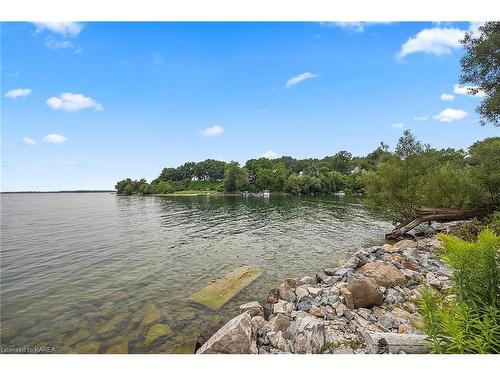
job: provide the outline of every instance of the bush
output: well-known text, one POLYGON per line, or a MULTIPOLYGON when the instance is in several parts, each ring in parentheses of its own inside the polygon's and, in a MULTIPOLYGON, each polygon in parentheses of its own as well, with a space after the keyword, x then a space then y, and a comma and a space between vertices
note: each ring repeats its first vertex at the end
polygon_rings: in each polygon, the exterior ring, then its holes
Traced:
POLYGON ((479 234, 475 242, 469 242, 453 236, 439 235, 443 242, 443 259, 453 270, 451 294, 440 295, 427 287, 423 292, 419 309, 424 318, 424 330, 428 336, 434 353, 500 353, 500 258, 499 253, 500 237, 490 230, 486 229, 479 234))

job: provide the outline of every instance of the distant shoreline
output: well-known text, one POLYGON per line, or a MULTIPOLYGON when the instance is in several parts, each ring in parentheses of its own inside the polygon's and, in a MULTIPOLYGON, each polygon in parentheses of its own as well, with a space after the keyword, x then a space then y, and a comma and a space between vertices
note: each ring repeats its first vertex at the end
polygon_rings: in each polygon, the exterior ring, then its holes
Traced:
POLYGON ((117 191, 115 190, 62 190, 60 191, 16 191, 0 192, 0 194, 31 194, 35 193, 35 194, 56 193, 114 193, 117 191))

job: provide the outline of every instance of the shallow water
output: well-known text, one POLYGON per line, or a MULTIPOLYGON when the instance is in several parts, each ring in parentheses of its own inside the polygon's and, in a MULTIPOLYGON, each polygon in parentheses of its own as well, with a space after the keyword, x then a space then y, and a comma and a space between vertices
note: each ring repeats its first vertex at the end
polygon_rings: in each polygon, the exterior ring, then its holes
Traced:
POLYGON ((368 214, 357 201, 349 198, 321 197, 292 198, 288 197, 255 198, 223 197, 127 197, 107 193, 56 193, 50 194, 5 194, 1 196, 1 347, 39 346, 46 345, 53 346, 56 352, 128 351, 132 353, 155 353, 192 352, 198 334, 210 324, 224 322, 235 314, 240 303, 261 299, 284 278, 312 275, 328 266, 335 266, 345 253, 370 244, 380 243, 390 224, 368 214), (228 273, 242 264, 263 269, 263 275, 216 312, 188 300, 188 296, 211 281, 228 273))

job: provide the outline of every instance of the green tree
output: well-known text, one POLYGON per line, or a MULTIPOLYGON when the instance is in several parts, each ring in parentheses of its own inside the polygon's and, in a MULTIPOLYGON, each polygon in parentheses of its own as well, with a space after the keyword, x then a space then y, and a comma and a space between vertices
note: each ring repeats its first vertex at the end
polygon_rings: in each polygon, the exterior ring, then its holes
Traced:
POLYGON ((473 177, 479 182, 480 186, 484 191, 487 197, 487 203, 494 208, 498 208, 500 205, 500 137, 496 137, 487 139, 474 143, 469 149, 469 153, 470 157, 468 161, 473 168, 473 177))
POLYGON ((466 33, 464 39, 460 41, 464 45, 465 53, 461 60, 462 73, 460 79, 461 83, 473 85, 469 90, 471 94, 482 94, 482 99, 477 111, 481 118, 481 126, 490 123, 496 126, 500 126, 500 22, 487 22, 479 27, 478 32, 470 32, 466 33))
POLYGON ((224 180, 224 185, 225 191, 230 192, 234 192, 239 191, 245 188, 248 183, 248 173, 245 168, 241 168, 238 162, 232 161, 226 165, 225 169, 224 180))

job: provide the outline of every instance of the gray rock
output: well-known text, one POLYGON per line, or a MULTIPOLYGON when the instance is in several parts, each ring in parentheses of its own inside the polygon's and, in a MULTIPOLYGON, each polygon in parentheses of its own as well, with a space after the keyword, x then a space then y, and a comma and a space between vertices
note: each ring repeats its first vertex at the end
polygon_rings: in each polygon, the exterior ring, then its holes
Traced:
POLYGON ((297 309, 303 311, 309 311, 312 306, 311 299, 305 297, 301 299, 297 306, 297 309))
POLYGON ((395 319, 393 315, 389 313, 387 313, 383 315, 378 319, 378 323, 384 327, 389 330, 395 327, 396 323, 395 319))
POLYGON ((198 349, 197 354, 223 353, 232 354, 255 354, 258 352, 256 344, 256 337, 252 335, 251 317, 248 312, 244 312, 227 323, 219 330, 204 344, 198 349))
POLYGON ((293 304, 287 301, 283 300, 279 300, 276 304, 273 305, 273 313, 276 314, 281 313, 287 315, 289 315, 294 308, 293 304))
MULTIPOLYGON (((373 317, 373 313, 370 309, 364 308, 358 308, 356 311, 357 314, 363 318, 367 320, 371 320, 375 317, 373 317)), ((376 322, 376 317, 375 320, 376 322)))
POLYGON ((334 276, 336 274, 336 270, 338 269, 335 268, 325 268, 324 271, 325 274, 329 276, 334 276))
POLYGON ((354 314, 348 309, 346 309, 343 314, 345 318, 349 321, 350 321, 354 318, 354 314))
POLYGON ((440 280, 431 272, 428 272, 426 276, 426 280, 427 284, 437 289, 441 289, 442 288, 442 284, 440 280))
POLYGON ((325 339, 324 320, 315 317, 303 311, 299 311, 291 327, 290 331, 295 333, 293 345, 293 351, 296 353, 315 353, 324 345, 325 339))
POLYGON ((295 302, 296 300, 296 296, 293 290, 289 289, 280 290, 280 299, 285 300, 291 302, 295 302))
POLYGON ((274 331, 276 332, 280 331, 285 332, 288 328, 289 327, 291 322, 290 318, 283 314, 279 313, 274 318, 269 321, 269 327, 270 331, 274 331))
POLYGON ((307 284, 313 287, 316 286, 316 282, 315 278, 308 276, 304 276, 306 277, 301 278, 299 282, 299 285, 302 285, 307 284))
POLYGON ((331 306, 335 309, 335 310, 338 317, 342 317, 347 309, 347 308, 344 304, 338 301, 331 306))
POLYGON ((389 288, 387 291, 386 297, 386 301, 392 304, 399 304, 405 301, 401 293, 394 289, 393 288, 389 288))
POLYGON ((302 298, 307 297, 309 296, 309 292, 308 288, 309 288, 308 284, 307 284, 299 286, 295 289, 295 293, 298 300, 300 301, 302 298))
POLYGON ((262 305, 258 302, 254 301, 247 303, 239 306, 240 315, 241 314, 247 311, 248 311, 252 317, 257 316, 264 316, 264 309, 262 305))

